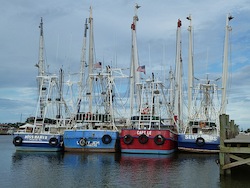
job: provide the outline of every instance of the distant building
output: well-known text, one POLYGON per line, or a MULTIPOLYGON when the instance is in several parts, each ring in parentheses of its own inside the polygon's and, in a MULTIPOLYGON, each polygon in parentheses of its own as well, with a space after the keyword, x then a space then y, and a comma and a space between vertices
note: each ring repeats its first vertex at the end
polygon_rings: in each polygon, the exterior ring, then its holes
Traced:
POLYGON ((13 134, 16 129, 15 127, 10 124, 5 124, 7 123, 3 124, 0 124, 0 134, 4 135, 9 134, 13 134))

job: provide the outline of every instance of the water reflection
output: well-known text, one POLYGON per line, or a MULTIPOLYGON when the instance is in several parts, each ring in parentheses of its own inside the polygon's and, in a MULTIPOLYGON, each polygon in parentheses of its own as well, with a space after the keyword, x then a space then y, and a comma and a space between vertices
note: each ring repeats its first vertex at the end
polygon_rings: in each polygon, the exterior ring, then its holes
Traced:
POLYGON ((120 174, 119 179, 120 183, 124 185, 124 187, 152 187, 159 186, 166 187, 168 181, 168 185, 171 186, 175 183, 170 183, 167 179, 172 179, 172 174, 174 163, 177 157, 177 154, 167 155, 142 154, 121 154, 120 166, 119 173, 120 174))
POLYGON ((241 171, 236 174, 234 170, 232 173, 233 175, 225 177, 219 175, 219 166, 215 163, 218 158, 218 154, 194 154, 180 153, 169 155, 138 154, 100 153, 75 153, 67 152, 63 153, 57 152, 19 152, 12 152, 12 159, 10 176, 8 176, 8 183, 5 179, 5 187, 34 187, 186 187, 236 187, 246 187, 249 183, 248 176, 249 172, 241 171))
MULTIPOLYGON (((64 167, 65 171, 70 172, 71 172, 75 175, 71 177, 74 181, 72 181, 73 185, 75 184, 75 188, 76 187, 79 187, 79 182, 82 182, 84 185, 84 187, 101 187, 99 186, 114 187, 111 185, 118 185, 115 183, 117 179, 117 174, 119 167, 120 154, 118 153, 74 153, 66 152, 64 155, 64 167)), ((71 187, 74 187, 74 186, 71 185, 71 187)))
POLYGON ((64 164, 67 166, 83 166, 87 164, 91 165, 94 164, 94 165, 111 164, 115 163, 115 161, 119 161, 120 159, 120 154, 118 153, 77 153, 65 152, 64 155, 64 164))
POLYGON ((250 185, 249 175, 250 173, 250 167, 247 165, 242 165, 244 166, 234 167, 231 172, 233 174, 229 175, 221 175, 220 178, 220 187, 223 188, 230 188, 230 187, 234 188, 239 187, 241 188, 245 187, 249 187, 250 185))
MULTIPOLYGON (((172 161, 177 158, 177 155, 175 154, 167 155, 141 154, 126 154, 122 153, 121 156, 120 161, 121 169, 126 168, 126 166, 129 166, 134 168, 132 169, 140 168, 144 166, 150 171, 154 171, 158 169, 159 167, 162 168, 168 168, 172 161)), ((144 169, 145 171, 145 168, 144 169)))
POLYGON ((63 153, 57 152, 27 152, 15 151, 12 156, 12 163, 11 168, 12 180, 8 182, 10 183, 10 187, 14 187, 18 185, 20 187, 48 187, 48 185, 60 186, 62 182, 58 181, 54 182, 54 180, 58 179, 57 175, 59 175, 60 169, 63 163, 63 153))
POLYGON ((62 152, 33 152, 21 151, 17 151, 13 153, 12 158, 13 164, 18 163, 22 164, 26 162, 27 161, 28 163, 32 163, 32 161, 38 161, 36 162, 43 160, 47 160, 43 162, 50 163, 56 160, 57 161, 59 162, 63 160, 64 153, 62 152))

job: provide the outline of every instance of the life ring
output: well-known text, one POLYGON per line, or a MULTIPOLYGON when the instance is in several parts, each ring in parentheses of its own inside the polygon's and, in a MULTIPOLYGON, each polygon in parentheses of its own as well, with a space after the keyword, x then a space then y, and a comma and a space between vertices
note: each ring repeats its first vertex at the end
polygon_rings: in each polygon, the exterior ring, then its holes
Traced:
POLYGON ((23 140, 20 136, 16 136, 13 140, 13 144, 16 146, 20 146, 21 145, 23 140))
POLYGON ((133 137, 130 135, 125 135, 123 139, 124 143, 129 145, 130 144, 133 142, 133 137))
POLYGON ((142 114, 148 114, 150 110, 148 107, 146 109, 145 107, 142 111, 142 114))
POLYGON ((200 127, 201 128, 205 127, 205 122, 201 122, 199 123, 200 127))
POLYGON ((87 112, 86 115, 86 119, 89 120, 90 120, 92 115, 91 112, 87 112))
POLYGON ((162 135, 158 134, 160 135, 156 135, 154 138, 154 142, 158 145, 163 145, 165 141, 165 139, 162 135))
POLYGON ((51 146, 55 146, 58 145, 58 139, 56 137, 52 137, 51 139, 50 137, 49 143, 51 146))
POLYGON ((138 138, 138 141, 142 144, 146 144, 148 142, 148 138, 145 134, 141 134, 138 138))
POLYGON ((196 140, 196 144, 199 146, 203 146, 205 143, 205 142, 204 138, 200 137, 199 136, 196 140))
POLYGON ((86 146, 87 145, 87 141, 86 138, 81 138, 79 141, 80 146, 86 146))
POLYGON ((107 134, 105 135, 103 135, 102 140, 103 143, 105 144, 109 144, 112 140, 111 136, 107 134))

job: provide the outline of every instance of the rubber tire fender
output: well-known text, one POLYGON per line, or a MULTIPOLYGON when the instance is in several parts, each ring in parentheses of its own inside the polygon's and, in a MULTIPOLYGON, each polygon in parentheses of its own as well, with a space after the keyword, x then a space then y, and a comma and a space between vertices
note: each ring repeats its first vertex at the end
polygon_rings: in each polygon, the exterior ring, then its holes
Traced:
POLYGON ((142 144, 146 144, 148 141, 148 136, 144 134, 142 134, 138 137, 138 141, 142 144))
POLYGON ((107 134, 103 135, 102 140, 102 141, 104 144, 108 144, 111 143, 112 139, 110 135, 107 134))
POLYGON ((134 139, 131 135, 127 134, 129 135, 125 135, 123 139, 124 143, 128 145, 132 143, 134 139))
POLYGON ((79 141, 79 145, 82 146, 82 147, 87 145, 87 141, 86 138, 81 138, 79 141))
POLYGON ((16 136, 15 138, 14 136, 13 143, 15 146, 20 146, 21 145, 23 140, 22 137, 18 136, 16 136))
POLYGON ((52 137, 51 139, 50 137, 49 144, 54 147, 57 146, 59 141, 58 140, 56 137, 52 137))
POLYGON ((202 146, 204 146, 205 142, 204 138, 200 137, 199 136, 196 140, 196 144, 201 147, 202 146))
POLYGON ((159 145, 163 145, 165 141, 165 139, 162 135, 158 134, 160 135, 156 135, 154 138, 154 140, 155 144, 159 145))

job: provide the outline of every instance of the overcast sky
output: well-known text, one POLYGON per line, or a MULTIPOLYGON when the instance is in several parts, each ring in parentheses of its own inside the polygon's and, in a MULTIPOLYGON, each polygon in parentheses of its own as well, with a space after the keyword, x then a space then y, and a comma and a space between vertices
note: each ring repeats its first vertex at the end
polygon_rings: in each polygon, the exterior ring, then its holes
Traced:
POLYGON ((222 72, 223 49, 225 32, 226 15, 230 12, 234 19, 229 23, 232 27, 231 44, 231 56, 229 64, 230 78, 227 113, 243 129, 250 128, 250 118, 248 114, 250 105, 250 26, 250 4, 248 0, 212 0, 208 1, 190 0, 178 0, 174 1, 166 0, 140 0, 136 1, 120 0, 35 0, 13 0, 9 1, 1 0, 0 10, 1 14, 0 21, 0 79, 0 123, 24 121, 29 116, 35 114, 37 89, 36 83, 37 69, 34 65, 38 62, 39 28, 40 18, 43 16, 45 41, 46 59, 51 72, 57 72, 62 67, 67 72, 73 72, 78 70, 80 61, 84 26, 85 20, 89 15, 89 7, 93 6, 94 27, 96 60, 122 67, 129 67, 131 54, 131 31, 130 27, 134 13, 134 7, 137 2, 141 7, 138 11, 139 21, 137 27, 137 37, 140 65, 146 65, 146 71, 150 70, 158 72, 164 67, 174 66, 175 58, 176 25, 178 19, 182 19, 182 55, 184 66, 184 77, 186 77, 187 64, 188 34, 187 30, 189 23, 186 17, 191 13, 194 32, 194 53, 195 73, 197 77, 205 78, 207 72, 212 79, 218 77, 222 72))

